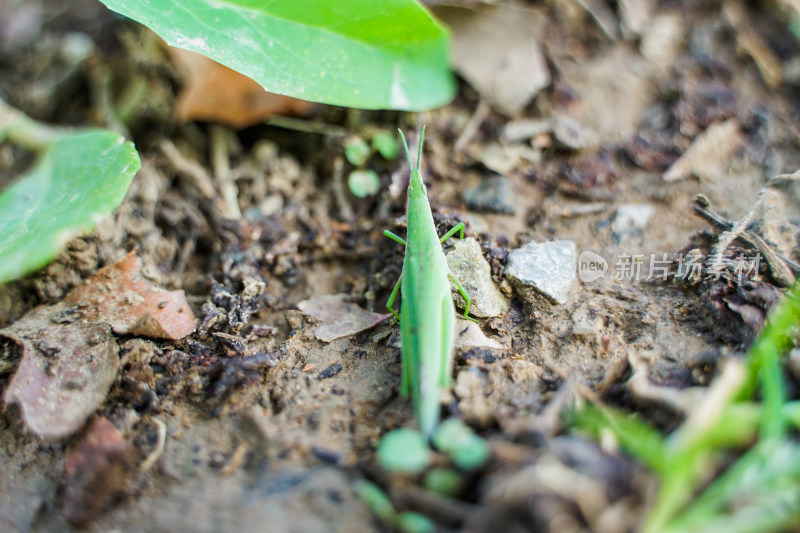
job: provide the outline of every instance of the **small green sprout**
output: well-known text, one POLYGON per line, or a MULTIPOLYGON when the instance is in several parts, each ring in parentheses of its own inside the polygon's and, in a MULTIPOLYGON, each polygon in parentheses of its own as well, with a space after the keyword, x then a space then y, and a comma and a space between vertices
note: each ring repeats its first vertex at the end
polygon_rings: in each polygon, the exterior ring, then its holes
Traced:
POLYGON ((427 517, 415 512, 404 512, 399 515, 398 520, 398 527, 402 533, 433 533, 437 530, 435 526, 427 517))
POLYGON ((401 428, 388 433, 382 438, 377 451, 378 462, 386 471, 413 474, 421 472, 428 467, 432 458, 432 453, 423 435, 414 429, 401 428))
POLYGON ((362 198, 376 194, 380 189, 380 179, 376 172, 372 170, 352 170, 348 177, 348 186, 351 192, 356 196, 362 198))
POLYGON ((390 500, 383 490, 373 483, 365 480, 357 480, 354 485, 354 489, 357 495, 370 509, 379 518, 385 523, 390 524, 394 524, 397 520, 397 514, 390 500))
POLYGON ((445 496, 454 496, 460 493, 463 485, 462 475, 450 468, 434 467, 425 476, 423 484, 427 490, 445 496))
POLYGON ((371 145, 374 150, 381 154, 381 156, 388 160, 394 160, 397 156, 399 152, 399 147, 395 136, 391 132, 380 130, 373 134, 371 145))
POLYGON ((354 488, 357 495, 383 523, 390 528, 398 530, 403 533, 432 533, 436 531, 435 525, 426 517, 418 513, 410 511, 397 513, 389 498, 383 490, 375 484, 365 480, 359 480, 355 482, 354 488))
POLYGON ((448 419, 439 426, 434 434, 433 441, 437 449, 449 455, 454 464, 461 469, 470 471, 479 469, 486 463, 490 454, 488 443, 483 439, 475 434, 473 430, 457 419, 448 419))
POLYGON ((360 137, 353 137, 346 142, 344 148, 345 159, 354 166, 359 167, 365 164, 371 154, 371 150, 370 147, 366 141, 360 137))

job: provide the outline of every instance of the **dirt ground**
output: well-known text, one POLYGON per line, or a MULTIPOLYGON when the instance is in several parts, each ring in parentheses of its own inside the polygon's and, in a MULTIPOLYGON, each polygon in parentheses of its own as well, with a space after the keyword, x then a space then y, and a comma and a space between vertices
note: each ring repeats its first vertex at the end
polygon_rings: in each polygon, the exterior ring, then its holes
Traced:
MULTIPOLYGON (((0 529, 13 532, 70 530, 64 509, 77 508, 91 531, 377 531, 383 528, 353 492, 353 481, 366 478, 386 487, 397 507, 425 513, 444 531, 636 531, 655 483, 646 470, 621 454, 568 432, 559 416, 582 391, 640 414, 668 432, 682 419, 680 391, 709 383, 719 358, 743 355, 782 287, 763 262, 758 280, 645 278, 650 257, 665 258, 672 272, 691 250, 708 260, 721 231, 692 211, 694 196, 704 194, 713 209, 733 223, 752 215, 752 228, 790 259, 800 260, 797 190, 778 187, 759 193, 770 178, 800 169, 798 102, 800 48, 773 3, 658 1, 641 29, 625 27, 622 1, 606 14, 620 29, 609 35, 604 19, 570 2, 539 2, 524 6, 548 22, 536 31, 552 81, 511 118, 464 80, 452 105, 417 115, 316 106, 301 120, 329 126, 310 133, 262 123, 238 130, 203 121, 178 122, 174 115, 176 94, 184 82, 157 41, 142 28, 111 13, 95 1, 33 1, 42 32, 34 39, 17 38, 3 18, 15 5, 0 6, 0 92, 9 102, 38 120, 59 124, 123 126, 137 145, 143 164, 123 204, 93 234, 74 240, 54 263, 29 277, 0 287, 0 327, 9 326, 37 306, 58 304, 71 289, 134 249, 154 286, 184 291, 200 326, 177 342, 118 334, 120 365, 110 393, 98 411, 124 436, 133 457, 112 477, 72 486, 65 473, 66 459, 88 429, 54 441, 34 436, 13 404, 0 410, 0 529), (375 128, 415 132, 421 123, 427 125, 424 171, 435 216, 442 232, 460 220, 477 240, 510 307, 502 316, 479 320, 483 332, 506 348, 469 348, 457 352, 454 388, 442 412, 465 420, 490 442, 492 456, 485 469, 469 475, 457 498, 425 494, 416 478, 392 479, 375 464, 375 447, 387 430, 415 425, 410 403, 400 396, 399 331, 389 319, 361 333, 323 343, 314 334, 315 321, 298 310, 299 301, 342 292, 362 308, 381 312, 401 269, 402 249, 381 234, 386 227, 402 234, 407 166, 374 155, 367 164, 381 177, 381 192, 364 200, 351 194, 342 178, 344 133, 363 135, 375 128), (525 302, 502 277, 508 254, 529 242, 571 239, 579 252, 594 251, 609 263, 606 275, 592 282, 574 280, 566 303, 525 302), (240 217, 225 216, 223 196, 208 199, 181 161, 193 164, 212 179, 219 174, 213 151, 221 146, 236 188, 240 217), (710 126, 728 127, 705 145, 676 180, 665 181, 665 172, 710 126), (133 102, 122 124, 107 108, 134 82, 147 86, 147 97, 133 102), (765 82, 766 62, 743 43, 745 34, 761 43, 784 77, 765 82), (491 181, 502 185, 496 204, 465 201, 466 192, 491 181), (643 256, 642 276, 621 276, 621 257, 643 256), (74 64, 64 51, 81 45, 92 52, 74 64), (630 205, 648 214, 644 221, 624 218, 630 205)), ((23 153, 0 146, 0 187, 30 162, 23 153)), ((14 343, 0 333, 0 355, 11 359, 14 343)), ((9 373, 0 376, 0 392, 8 385, 9 373)))

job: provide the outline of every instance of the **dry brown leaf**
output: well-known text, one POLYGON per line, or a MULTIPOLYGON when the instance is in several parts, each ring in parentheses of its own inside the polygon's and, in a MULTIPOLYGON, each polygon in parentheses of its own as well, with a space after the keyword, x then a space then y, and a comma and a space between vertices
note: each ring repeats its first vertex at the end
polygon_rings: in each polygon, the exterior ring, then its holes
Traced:
POLYGON ((497 6, 480 9, 470 9, 440 6, 434 9, 435 14, 449 26, 453 34, 452 51, 453 68, 460 74, 487 100, 508 116, 518 114, 539 91, 550 84, 551 76, 539 44, 540 30, 546 21, 544 16, 533 10, 497 6))
POLYGON ((60 308, 44 308, 30 313, 0 333, 21 345, 23 349, 21 361, 5 392, 4 399, 7 404, 17 403, 27 426, 39 436, 56 438, 68 435, 76 431, 104 400, 115 378, 118 364, 118 347, 107 324, 70 322, 70 309, 60 308))
MULTIPOLYGON (((554 109, 553 116, 566 116, 590 133, 594 143, 607 143, 627 140, 637 132, 643 114, 653 99, 654 93, 646 77, 648 62, 637 53, 625 48, 615 48, 606 53, 599 54, 588 61, 578 62, 562 57, 554 60, 562 75, 563 83, 574 97, 568 104, 554 109)), ((588 137, 581 140, 585 144, 589 141, 588 137)))
POLYGON ((100 517, 106 509, 129 485, 130 474, 135 467, 137 451, 105 417, 98 417, 91 425, 82 440, 69 454, 66 461, 66 483, 62 508, 62 514, 69 523, 76 526, 82 526, 100 517))
POLYGON ((700 176, 704 178, 713 179, 723 175, 730 162, 730 158, 741 148, 745 140, 735 119, 731 119, 726 121, 714 123, 696 138, 689 147, 666 171, 663 175, 663 181, 672 182, 685 179, 691 176, 700 176))
POLYGON ((83 320, 103 322, 110 324, 115 333, 147 336, 155 338, 180 339, 191 333, 196 325, 195 318, 182 291, 168 291, 155 287, 141 276, 141 259, 132 252, 122 260, 101 269, 89 280, 69 293, 64 300, 64 304, 80 306, 83 320))
POLYGON ((725 2, 723 10, 728 20, 735 29, 737 43, 740 49, 752 57, 758 68, 765 83, 772 89, 778 88, 783 82, 783 75, 781 61, 764 40, 749 24, 749 16, 744 5, 740 0, 725 2))
POLYGON ((267 92, 257 82, 198 53, 169 46, 170 54, 177 67, 184 72, 185 84, 180 93, 176 104, 179 121, 202 120, 219 121, 240 129, 255 124, 272 115, 289 115, 306 113, 313 107, 313 103, 282 95, 267 92))
POLYGON ((391 315, 375 313, 365 310, 354 304, 347 301, 349 296, 345 294, 337 294, 335 295, 326 295, 299 302, 298 309, 305 314, 321 322, 314 330, 315 335, 320 341, 329 342, 337 338, 355 334, 370 328, 383 321, 391 315))

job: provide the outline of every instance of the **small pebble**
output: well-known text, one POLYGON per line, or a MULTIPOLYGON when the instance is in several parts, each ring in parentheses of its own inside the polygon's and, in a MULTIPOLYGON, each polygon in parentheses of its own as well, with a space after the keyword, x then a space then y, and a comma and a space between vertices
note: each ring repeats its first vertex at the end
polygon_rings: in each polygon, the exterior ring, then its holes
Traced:
POLYGON ((318 379, 323 380, 334 376, 341 372, 342 368, 342 364, 337 362, 329 366, 325 369, 318 375, 318 379))
POLYGON ((655 208, 650 204, 625 204, 618 207, 611 224, 611 228, 617 239, 622 240, 640 235, 652 216, 655 208))
POLYGON ((508 179, 502 176, 491 176, 483 179, 475 186, 464 192, 464 199, 469 209, 480 212, 490 212, 510 215, 514 215, 516 211, 513 204, 513 193, 508 179))
POLYGON ((523 247, 514 250, 509 254, 505 271, 505 275, 521 298, 528 304, 537 305, 543 297, 552 303, 559 304, 565 304, 568 300, 568 296, 572 285, 576 278, 577 258, 576 246, 573 241, 565 240, 554 240, 549 242, 539 243, 530 243, 523 247))
MULTIPOLYGON (((503 314, 509 305, 492 280, 490 266, 483 257, 480 246, 474 238, 470 237, 455 241, 453 249, 446 254, 448 265, 451 271, 471 297, 470 316, 482 318, 495 317, 503 314)), ((451 283, 451 289, 459 309, 464 309, 465 303, 455 285, 451 283)))

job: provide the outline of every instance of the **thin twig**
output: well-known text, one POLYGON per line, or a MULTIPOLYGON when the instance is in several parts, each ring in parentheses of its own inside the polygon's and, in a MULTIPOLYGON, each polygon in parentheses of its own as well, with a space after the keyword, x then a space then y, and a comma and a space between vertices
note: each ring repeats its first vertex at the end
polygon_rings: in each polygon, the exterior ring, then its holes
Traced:
POLYGON ((152 452, 145 458, 140 468, 140 472, 143 474, 150 470, 163 453, 165 446, 167 430, 166 424, 157 418, 152 418, 153 423, 157 426, 157 440, 156 445, 152 452))
POLYGON ((248 447, 246 443, 240 443, 232 455, 230 460, 220 471, 220 476, 227 476, 233 473, 242 463, 248 450, 248 447))
POLYGON ((320 134, 335 137, 345 136, 349 131, 345 128, 325 123, 315 122, 295 118, 279 116, 272 116, 264 122, 268 125, 296 131, 320 134))
POLYGON ((484 121, 486 120, 491 110, 490 104, 481 98, 473 114, 456 141, 453 149, 456 153, 460 152, 465 148, 467 144, 475 135, 484 121))
MULTIPOLYGON (((751 231, 746 231, 735 237, 762 253, 769 265, 774 278, 786 286, 791 285, 791 281, 796 275, 800 275, 800 265, 775 250, 759 235, 751 231), (785 273, 786 267, 791 272, 785 273)), ((726 232, 731 232, 734 224, 713 210, 708 199, 702 195, 697 195, 693 202, 693 208, 696 213, 710 223, 726 232)), ((778 183, 789 175, 780 175, 769 182, 767 186, 778 183)))
POLYGON ((344 220, 352 220, 353 216, 353 210, 346 196, 344 180, 344 165, 343 158, 339 156, 335 158, 333 166, 333 188, 334 198, 338 206, 340 214, 344 220))
POLYGON ((242 218, 238 203, 238 189, 232 175, 230 164, 229 141, 230 131, 222 126, 213 123, 210 127, 209 133, 211 148, 211 160, 217 182, 219 185, 220 192, 226 207, 226 214, 229 218, 238 219, 242 218))

